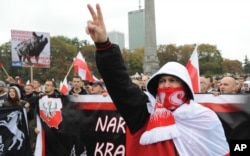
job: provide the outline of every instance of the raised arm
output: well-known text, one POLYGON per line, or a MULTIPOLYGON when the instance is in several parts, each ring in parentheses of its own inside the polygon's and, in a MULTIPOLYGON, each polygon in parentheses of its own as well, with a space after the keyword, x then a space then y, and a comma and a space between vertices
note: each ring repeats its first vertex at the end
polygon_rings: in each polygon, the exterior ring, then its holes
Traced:
POLYGON ((92 20, 87 21, 86 33, 90 35, 92 39, 95 43, 103 43, 107 41, 107 34, 105 26, 101 9, 99 4, 96 4, 96 11, 94 10, 92 6, 88 4, 87 6, 92 17, 92 20))
POLYGON ((96 54, 95 56, 96 60, 96 64, 99 72, 104 81, 110 96, 122 116, 126 122, 127 127, 128 126, 132 133, 134 133, 141 129, 145 124, 149 118, 149 114, 147 108, 148 97, 139 87, 132 82, 129 75, 122 56, 119 46, 111 43, 108 39, 104 22, 100 6, 97 3, 96 8, 96 13, 90 5, 87 5, 93 20, 89 20, 87 24, 86 31, 91 37, 95 43, 96 49, 96 54))

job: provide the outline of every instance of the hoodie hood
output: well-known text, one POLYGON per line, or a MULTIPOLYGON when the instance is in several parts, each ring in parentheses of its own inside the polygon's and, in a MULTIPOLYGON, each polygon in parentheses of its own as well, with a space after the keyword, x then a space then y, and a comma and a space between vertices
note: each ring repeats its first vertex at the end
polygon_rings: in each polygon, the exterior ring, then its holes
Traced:
POLYGON ((250 89, 250 81, 248 80, 246 81, 244 81, 243 84, 247 84, 250 89))
POLYGON ((161 76, 164 75, 171 75, 176 77, 183 81, 186 84, 185 88, 186 87, 188 93, 188 97, 191 99, 194 99, 194 93, 192 87, 192 83, 190 77, 186 68, 186 67, 179 63, 175 62, 169 62, 167 63, 159 69, 156 73, 152 75, 147 84, 147 88, 148 92, 149 92, 155 97, 156 97, 158 85, 158 81, 161 76))
POLYGON ((20 90, 17 86, 12 86, 9 88, 13 88, 16 92, 19 99, 21 99, 21 95, 20 90))

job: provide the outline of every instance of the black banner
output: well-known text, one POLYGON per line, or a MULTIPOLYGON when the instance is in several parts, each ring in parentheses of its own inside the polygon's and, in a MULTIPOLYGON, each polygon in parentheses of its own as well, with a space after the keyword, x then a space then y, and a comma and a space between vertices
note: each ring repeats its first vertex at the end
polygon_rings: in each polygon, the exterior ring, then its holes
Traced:
POLYGON ((20 107, 2 107, 0 110, 0 156, 30 156, 32 155, 29 138, 28 133, 27 123, 27 119, 24 108, 20 107))

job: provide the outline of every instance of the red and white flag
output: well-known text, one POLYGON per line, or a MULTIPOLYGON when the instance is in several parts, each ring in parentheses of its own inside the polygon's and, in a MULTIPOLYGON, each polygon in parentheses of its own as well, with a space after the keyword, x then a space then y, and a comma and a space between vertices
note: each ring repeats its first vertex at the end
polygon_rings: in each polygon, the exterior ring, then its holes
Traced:
POLYGON ((74 74, 78 74, 83 80, 87 80, 91 82, 95 81, 94 80, 92 75, 87 64, 86 64, 85 60, 82 55, 81 52, 78 52, 78 53, 75 59, 74 60, 73 64, 74 68, 74 74))
POLYGON ((197 50, 198 46, 197 44, 191 56, 186 65, 186 67, 190 76, 192 83, 192 85, 194 93, 199 93, 200 91, 200 84, 199 75, 200 77, 199 70, 198 54, 197 50))
POLYGON ((64 80, 60 85, 60 92, 65 95, 68 93, 69 89, 67 81, 67 79, 65 76, 64 80))

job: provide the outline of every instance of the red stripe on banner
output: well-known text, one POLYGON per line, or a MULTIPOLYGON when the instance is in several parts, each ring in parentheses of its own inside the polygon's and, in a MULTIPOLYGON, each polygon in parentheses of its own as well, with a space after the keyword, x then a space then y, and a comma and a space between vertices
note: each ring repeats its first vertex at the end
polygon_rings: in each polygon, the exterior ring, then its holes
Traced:
POLYGON ((242 111, 241 104, 237 103, 238 104, 223 104, 219 103, 221 104, 209 103, 199 103, 202 105, 211 109, 216 112, 237 112, 242 111))
POLYGON ((75 105, 77 109, 92 110, 117 110, 116 106, 112 103, 114 102, 107 102, 103 103, 95 102, 76 102, 75 105))

